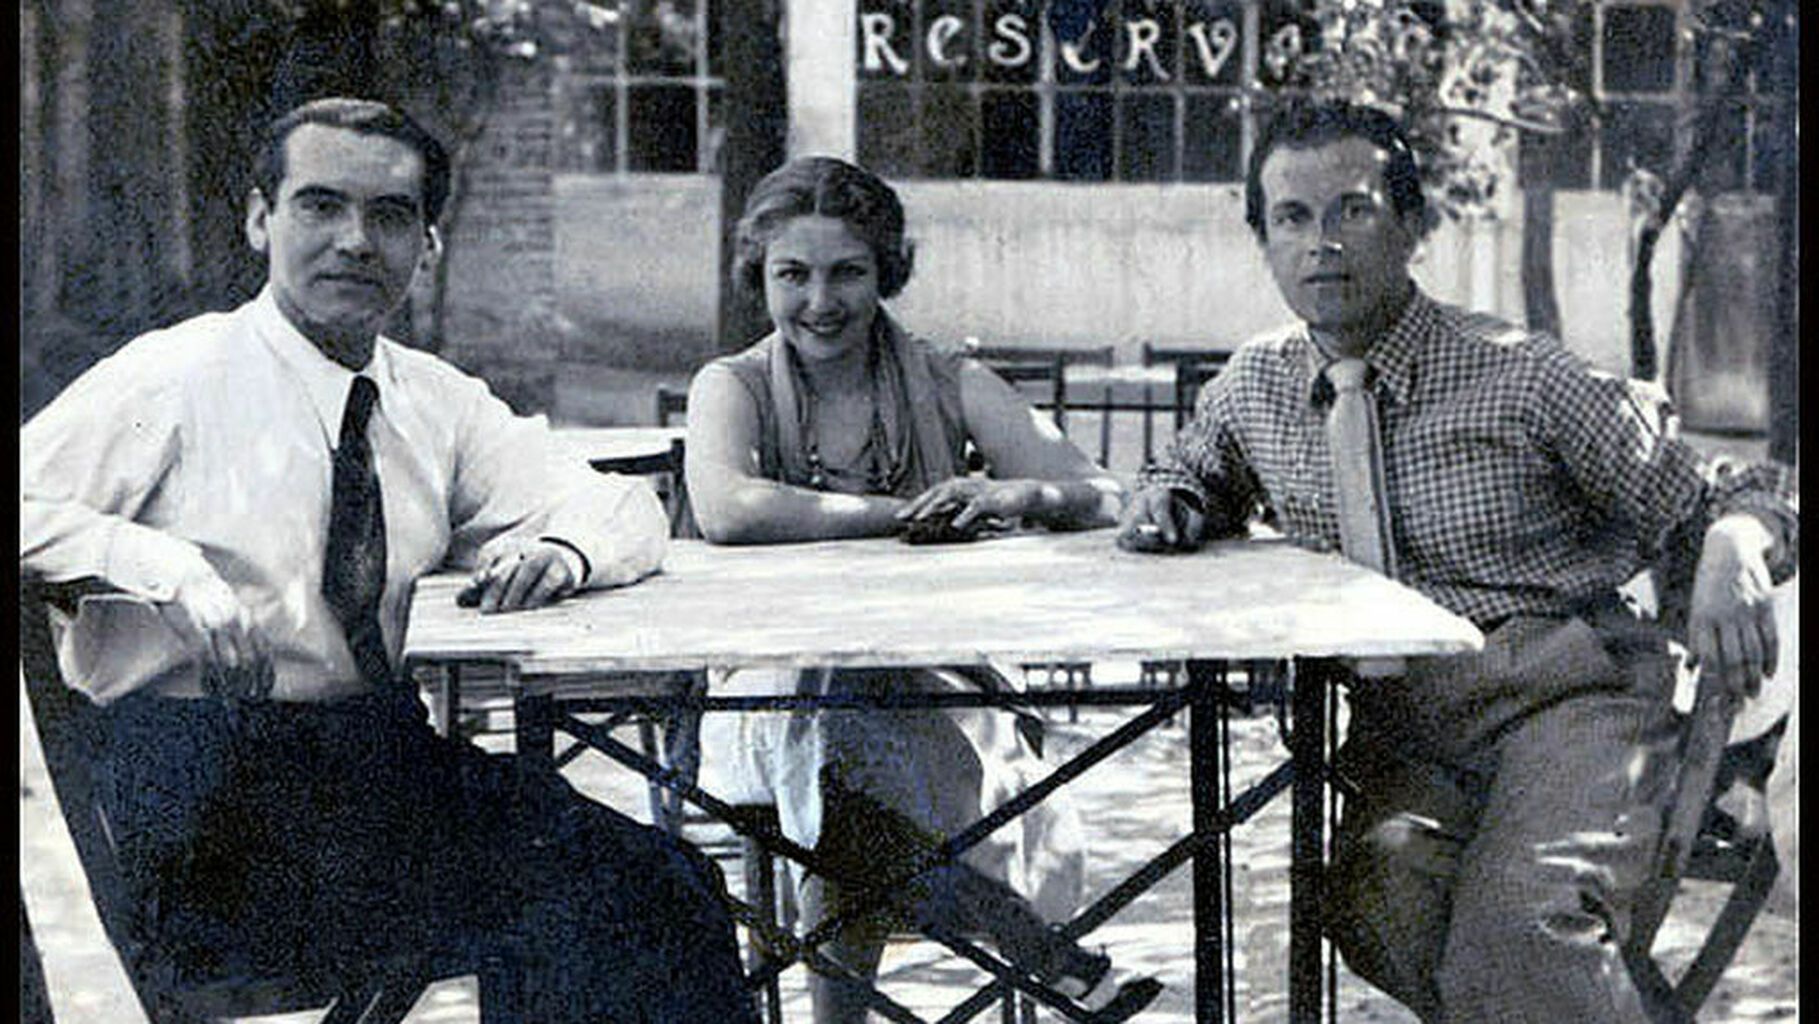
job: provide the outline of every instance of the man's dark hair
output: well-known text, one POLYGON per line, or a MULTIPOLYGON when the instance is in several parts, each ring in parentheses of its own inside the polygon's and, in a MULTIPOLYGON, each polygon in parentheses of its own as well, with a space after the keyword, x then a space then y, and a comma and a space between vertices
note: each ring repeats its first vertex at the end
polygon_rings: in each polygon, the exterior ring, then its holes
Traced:
POLYGON ((1392 207, 1399 216, 1415 214, 1424 230, 1427 223, 1427 203, 1410 137, 1398 119, 1383 111, 1342 100, 1317 101, 1297 100, 1280 107, 1266 123, 1261 136, 1250 157, 1245 186, 1246 222, 1260 240, 1268 238, 1261 175, 1265 160, 1277 147, 1302 148, 1318 146, 1348 137, 1365 138, 1389 156, 1382 173, 1392 207))
POLYGON ((768 243, 784 224, 799 216, 820 214, 841 220, 871 248, 878 267, 880 298, 889 299, 897 295, 908 281, 913 263, 913 248, 906 239, 904 211, 895 190, 864 167, 830 157, 812 156, 790 161, 764 177, 754 186, 736 228, 733 279, 735 285, 751 294, 763 295, 762 269, 768 243))
POLYGON ((451 172, 448 154, 436 138, 403 112, 381 102, 347 98, 323 98, 303 104, 271 123, 255 165, 255 186, 269 203, 276 203, 285 168, 286 143, 291 133, 305 124, 315 124, 396 139, 420 153, 424 165, 422 187, 425 225, 435 225, 449 193, 451 172))

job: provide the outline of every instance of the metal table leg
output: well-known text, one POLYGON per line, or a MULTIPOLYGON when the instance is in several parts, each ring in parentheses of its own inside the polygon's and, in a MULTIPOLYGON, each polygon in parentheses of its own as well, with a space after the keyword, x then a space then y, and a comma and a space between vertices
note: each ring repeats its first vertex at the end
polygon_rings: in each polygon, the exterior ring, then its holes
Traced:
POLYGON ((1194 834, 1198 843, 1193 859, 1195 970, 1195 1020, 1200 1024, 1224 1022, 1230 991, 1226 972, 1227 864, 1228 834, 1220 829, 1223 807, 1226 749, 1220 727, 1224 713, 1222 698, 1223 663, 1191 660, 1187 665, 1189 684, 1193 691, 1190 706, 1190 788, 1194 834))
POLYGON ((1289 1017, 1292 1024, 1317 1024, 1321 1014, 1323 953, 1321 902, 1325 849, 1325 758, 1327 697, 1335 665, 1327 659, 1297 659, 1292 681, 1290 750, 1295 767, 1291 800, 1290 933, 1289 968, 1289 1017))
POLYGON ((432 719, 436 732, 446 738, 455 736, 460 709, 461 663, 451 662, 439 668, 436 688, 432 698, 432 719))

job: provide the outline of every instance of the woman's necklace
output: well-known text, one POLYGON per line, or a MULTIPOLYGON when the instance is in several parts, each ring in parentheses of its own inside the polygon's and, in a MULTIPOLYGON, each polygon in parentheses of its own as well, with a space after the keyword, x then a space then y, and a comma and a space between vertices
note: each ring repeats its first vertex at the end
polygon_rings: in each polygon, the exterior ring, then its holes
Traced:
POLYGON ((831 480, 863 480, 866 493, 893 493, 903 474, 907 460, 892 457, 889 435, 882 412, 885 397, 879 355, 879 346, 874 338, 867 351, 866 372, 871 401, 870 419, 866 437, 852 464, 843 467, 827 463, 820 453, 816 427, 817 397, 812 385, 791 352, 792 364, 797 371, 802 393, 800 431, 805 447, 804 455, 809 474, 808 485, 816 490, 826 490, 831 480))

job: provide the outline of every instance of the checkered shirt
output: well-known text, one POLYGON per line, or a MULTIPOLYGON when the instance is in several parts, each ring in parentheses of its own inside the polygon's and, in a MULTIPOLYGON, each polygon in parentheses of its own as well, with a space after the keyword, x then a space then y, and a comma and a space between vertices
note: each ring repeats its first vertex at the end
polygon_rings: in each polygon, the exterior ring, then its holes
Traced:
MULTIPOLYGON (((1379 408, 1388 499, 1401 579, 1486 629, 1513 614, 1564 615, 1611 596, 1615 588, 1666 553, 1698 550, 1705 527, 1721 513, 1749 510, 1767 523, 1777 540, 1770 564, 1778 579, 1792 573, 1797 556, 1797 490, 1786 467, 1709 462, 1663 431, 1663 409, 1643 399, 1625 379, 1591 369, 1551 337, 1434 301, 1417 290, 1399 320, 1365 355, 1379 408)), ((1294 541, 1316 548, 1338 550, 1339 530, 1324 420, 1332 392, 1321 373, 1328 361, 1301 324, 1241 346, 1223 372, 1202 389, 1193 418, 1176 437, 1162 464, 1144 470, 1140 486, 1179 489, 1205 502, 1212 536, 1236 535, 1259 510, 1294 541)))

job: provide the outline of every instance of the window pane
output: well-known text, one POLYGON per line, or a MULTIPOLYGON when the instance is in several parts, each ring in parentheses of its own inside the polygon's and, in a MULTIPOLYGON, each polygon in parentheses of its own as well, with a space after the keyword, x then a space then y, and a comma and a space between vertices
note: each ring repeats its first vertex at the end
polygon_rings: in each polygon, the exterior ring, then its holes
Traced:
POLYGON ((566 102, 558 129, 558 166, 565 171, 594 172, 613 172, 617 167, 615 120, 616 101, 613 87, 609 84, 584 84, 565 92, 566 102))
POLYGON ((921 169, 916 158, 917 126, 910 87, 895 81, 869 81, 860 83, 858 90, 857 143, 859 162, 886 178, 920 176, 921 169))
POLYGON ((1054 174, 1062 180, 1109 180, 1112 175, 1112 132, 1110 95, 1100 92, 1062 92, 1055 96, 1054 174))
POLYGON ((913 25, 913 9, 911 4, 894 0, 861 0, 857 15, 858 21, 855 44, 858 49, 855 61, 860 79, 907 77, 914 72, 916 48, 912 35, 913 25))
POLYGON ((695 13, 695 0, 625 0, 621 7, 627 38, 627 71, 635 75, 691 76, 695 73, 695 56, 700 43, 695 13))
POLYGON ((925 81, 940 82, 970 81, 976 76, 979 59, 977 53, 976 21, 971 0, 925 0, 920 45, 922 73, 925 81))
POLYGON ((1182 80, 1189 84, 1237 85, 1241 79, 1242 63, 1242 6, 1235 0, 1187 0, 1182 16, 1183 34, 1181 42, 1182 80))
POLYGON ((1036 96, 1026 91, 994 90, 984 93, 981 100, 981 128, 980 175, 985 178, 1004 179, 1029 179, 1039 175, 1039 122, 1036 96))
POLYGON ((923 173, 932 177, 955 178, 975 176, 979 116, 977 101, 963 85, 931 85, 924 88, 918 122, 921 128, 921 161, 923 173))
POLYGON ((1171 93, 1129 95, 1121 97, 1122 125, 1119 179, 1127 181, 1151 181, 1174 180, 1176 170, 1175 141, 1175 98, 1171 93))
POLYGON ((1117 28, 1108 5, 1103 12, 1099 0, 1050 0, 1049 19, 1058 50, 1055 61, 1055 78, 1058 83, 1080 85, 1110 83, 1114 58, 1114 41, 1117 28))
POLYGON ((1585 189, 1591 187, 1591 164, 1592 142, 1596 134, 1581 118, 1581 123, 1569 124, 1560 135, 1547 135, 1527 131, 1519 133, 1519 155, 1518 174, 1521 181, 1548 185, 1563 189, 1585 189))
POLYGON ((1656 6, 1630 7, 1613 6, 1605 10, 1603 36, 1603 85, 1608 92, 1663 92, 1673 89, 1676 30, 1674 13, 1670 8, 1656 6))
POLYGON ((1751 140, 1753 172, 1751 186, 1754 190, 1768 192, 1778 189, 1783 174, 1798 175, 1798 157, 1788 122, 1786 104, 1765 103, 1755 112, 1755 130, 1751 140))
POLYGON ((704 0, 706 5, 708 33, 706 41, 707 49, 707 75, 718 78, 724 77, 723 44, 723 27, 726 14, 727 0, 704 0))
POLYGON ((1241 116, 1234 107, 1233 97, 1220 94, 1187 96, 1184 137, 1182 181, 1235 181, 1243 178, 1241 116))
POLYGON ((1117 27, 1118 36, 1113 40, 1120 80, 1133 85, 1157 85, 1175 81, 1179 75, 1178 54, 1179 48, 1178 3, 1159 0, 1124 0, 1121 20, 1117 27))
POLYGON ((628 90, 628 169, 632 171, 691 172, 696 170, 697 142, 695 92, 690 86, 636 86, 628 90))
POLYGON ((984 15, 980 77, 983 82, 1033 84, 1044 61, 1042 50, 1042 8, 1039 0, 987 0, 983 7, 984 15))
POLYGON ((1298 0, 1264 0, 1261 4, 1258 77, 1265 86, 1285 85, 1307 86, 1306 76, 1296 73, 1293 62, 1287 59, 1298 53, 1309 52, 1318 47, 1319 26, 1303 9, 1298 0))
POLYGON ((1716 121, 1714 134, 1705 164, 1701 170, 1702 178, 1701 187, 1709 192, 1741 190, 1747 186, 1746 177, 1748 149, 1748 110, 1742 103, 1731 103, 1716 121))
POLYGON ((1626 102, 1608 104, 1601 136, 1601 188, 1618 188, 1633 165, 1648 168, 1663 175, 1669 166, 1673 150, 1673 108, 1665 103, 1626 102))

